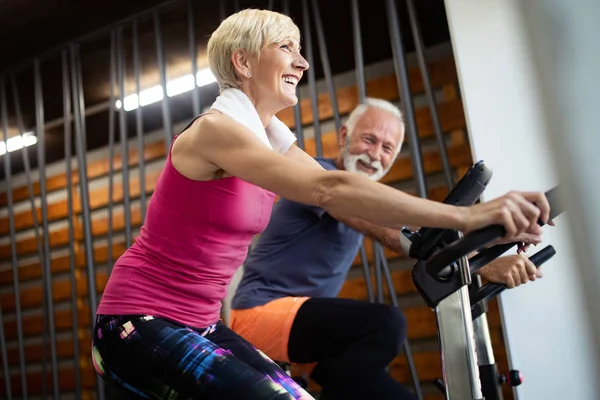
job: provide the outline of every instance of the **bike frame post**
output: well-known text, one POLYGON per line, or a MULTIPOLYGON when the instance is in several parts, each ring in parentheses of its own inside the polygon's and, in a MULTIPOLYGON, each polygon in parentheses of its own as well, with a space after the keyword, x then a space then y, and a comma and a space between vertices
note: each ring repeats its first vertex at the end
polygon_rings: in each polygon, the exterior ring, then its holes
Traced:
MULTIPOLYGON (((442 373, 446 396, 446 400, 484 400, 479 374, 477 346, 473 324, 468 286, 464 286, 440 302, 435 309, 442 364, 442 373)), ((464 257, 459 262, 459 274, 469 274, 468 258, 464 257)))

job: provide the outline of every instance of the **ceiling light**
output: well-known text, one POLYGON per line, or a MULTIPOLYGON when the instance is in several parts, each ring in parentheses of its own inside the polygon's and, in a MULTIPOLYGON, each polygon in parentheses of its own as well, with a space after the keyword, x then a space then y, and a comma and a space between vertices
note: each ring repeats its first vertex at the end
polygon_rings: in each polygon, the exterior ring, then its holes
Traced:
MULTIPOLYGON (((141 107, 163 100, 163 90, 161 84, 147 89, 140 91, 140 98, 139 102, 137 94, 133 94, 129 95, 124 98, 124 111, 130 111, 136 109, 141 105, 141 107)), ((192 90, 194 86, 193 77, 192 73, 167 82, 167 96, 172 97, 192 90)), ((196 77, 196 83, 199 88, 217 81, 216 80, 210 69, 206 68, 197 72, 196 77)), ((121 101, 117 100, 115 104, 117 110, 121 108, 121 101)))
POLYGON ((8 139, 8 145, 7 147, 4 141, 0 141, 0 155, 6 154, 7 148, 8 146, 8 151, 10 152, 26 147, 31 146, 37 143, 37 137, 31 132, 27 132, 22 135, 13 137, 8 139))

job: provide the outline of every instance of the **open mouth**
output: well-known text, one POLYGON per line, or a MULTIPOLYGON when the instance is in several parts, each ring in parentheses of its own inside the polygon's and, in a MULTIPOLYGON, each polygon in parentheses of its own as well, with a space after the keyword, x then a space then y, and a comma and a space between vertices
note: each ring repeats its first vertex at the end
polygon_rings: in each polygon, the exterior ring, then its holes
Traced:
POLYGON ((377 170, 364 162, 362 160, 358 160, 357 163, 359 168, 366 172, 371 173, 375 173, 377 170))
POLYGON ((283 81, 286 83, 295 87, 297 85, 298 81, 299 80, 295 77, 290 75, 287 75, 283 77, 283 81))

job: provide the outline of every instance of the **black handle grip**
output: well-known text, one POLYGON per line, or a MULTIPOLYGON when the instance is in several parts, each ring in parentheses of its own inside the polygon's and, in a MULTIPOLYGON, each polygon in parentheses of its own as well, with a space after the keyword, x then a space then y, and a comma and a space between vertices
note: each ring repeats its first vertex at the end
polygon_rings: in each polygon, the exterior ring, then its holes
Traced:
POLYGON ((440 274, 446 267, 454 262, 458 259, 466 255, 479 249, 489 243, 504 236, 506 232, 505 228, 501 225, 493 225, 472 232, 465 236, 461 239, 451 244, 434 254, 426 263, 426 269, 429 274, 436 276, 440 274))
MULTIPOLYGON (((502 244, 496 245, 480 252, 469 260, 470 272, 474 273, 479 269, 486 265, 493 260, 500 256, 513 247, 519 244, 517 241, 512 243, 502 244)), ((558 191, 560 186, 557 186, 545 193, 546 196, 551 208, 550 211, 550 219, 553 219, 564 212, 564 207, 559 198, 558 191)), ((546 225, 540 220, 538 223, 541 226, 546 225)))
POLYGON ((537 267, 539 267, 546 262, 556 254, 556 250, 555 249, 552 245, 549 245, 544 248, 530 257, 530 261, 537 267))
MULTIPOLYGON (((448 266, 460 258, 483 247, 493 241, 503 237, 507 234, 503 225, 492 225, 469 233, 460 240, 453 243, 434 254, 426 263, 426 269, 429 274, 436 276, 448 266)), ((565 210, 564 209, 558 198, 558 192, 559 186, 555 187, 545 193, 551 208, 550 217, 554 218, 565 210)), ((512 243, 502 252, 481 265, 482 266, 486 264, 517 243, 512 243)), ((543 222, 539 220, 539 225, 544 226, 543 222)), ((500 247, 495 251, 500 251, 500 247)), ((492 255, 492 251, 488 255, 492 255)))
MULTIPOLYGON (((470 304, 474 305, 484 300, 491 300, 497 296, 507 288, 504 284, 496 283, 489 283, 478 289, 472 296, 470 304)), ((529 258, 532 263, 538 268, 556 254, 556 252, 553 246, 549 245, 529 258)))

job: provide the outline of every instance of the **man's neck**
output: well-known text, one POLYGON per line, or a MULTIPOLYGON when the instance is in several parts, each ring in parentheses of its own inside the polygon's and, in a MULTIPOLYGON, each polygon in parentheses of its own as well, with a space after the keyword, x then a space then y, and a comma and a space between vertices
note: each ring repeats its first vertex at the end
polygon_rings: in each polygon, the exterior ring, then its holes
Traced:
POLYGON ((345 169, 341 154, 339 154, 334 161, 335 165, 339 170, 343 170, 345 169))

